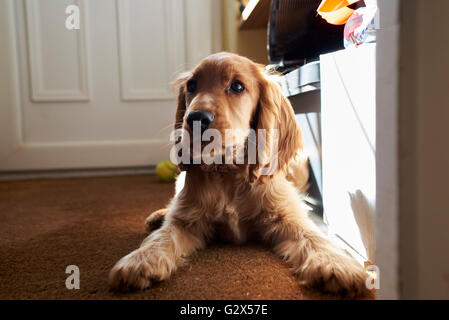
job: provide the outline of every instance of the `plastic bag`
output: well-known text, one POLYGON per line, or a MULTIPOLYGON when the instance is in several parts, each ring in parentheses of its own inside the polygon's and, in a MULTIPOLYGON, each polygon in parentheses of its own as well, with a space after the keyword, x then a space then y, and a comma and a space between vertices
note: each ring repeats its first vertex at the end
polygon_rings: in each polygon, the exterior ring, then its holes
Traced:
POLYGON ((347 48, 351 46, 357 46, 363 43, 371 42, 375 42, 375 35, 374 18, 376 14, 377 10, 377 5, 369 5, 369 6, 360 8, 354 11, 346 23, 344 30, 344 47, 347 48))

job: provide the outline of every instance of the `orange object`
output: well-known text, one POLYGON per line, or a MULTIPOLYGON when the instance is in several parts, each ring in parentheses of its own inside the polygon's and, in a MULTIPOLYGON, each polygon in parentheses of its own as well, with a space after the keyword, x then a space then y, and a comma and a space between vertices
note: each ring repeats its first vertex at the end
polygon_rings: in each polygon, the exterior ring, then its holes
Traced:
POLYGON ((329 23, 336 25, 341 25, 345 24, 354 11, 353 9, 348 8, 348 6, 361 0, 323 0, 317 10, 318 14, 329 23))

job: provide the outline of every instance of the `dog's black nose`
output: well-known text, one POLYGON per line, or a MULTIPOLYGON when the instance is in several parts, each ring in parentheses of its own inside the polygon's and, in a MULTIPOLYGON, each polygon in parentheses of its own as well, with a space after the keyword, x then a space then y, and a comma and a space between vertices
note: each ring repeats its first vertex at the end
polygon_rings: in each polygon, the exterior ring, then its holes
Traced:
POLYGON ((201 132, 202 132, 208 129, 213 122, 214 120, 214 114, 208 111, 204 110, 194 110, 196 111, 191 111, 187 117, 187 122, 190 128, 193 130, 193 127, 194 121, 199 121, 201 126, 201 132))

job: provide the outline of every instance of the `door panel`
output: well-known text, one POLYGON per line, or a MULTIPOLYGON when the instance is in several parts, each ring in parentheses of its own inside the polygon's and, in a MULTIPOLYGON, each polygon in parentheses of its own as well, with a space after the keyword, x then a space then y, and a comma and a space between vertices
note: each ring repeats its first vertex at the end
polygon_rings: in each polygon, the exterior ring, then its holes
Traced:
POLYGON ((29 64, 29 74, 31 86, 31 98, 33 102, 46 101, 82 101, 89 100, 87 66, 86 35, 84 28, 74 32, 61 27, 60 20, 52 17, 58 17, 70 3, 69 1, 40 1, 26 0, 25 4, 27 44, 27 56, 29 64))
POLYGON ((177 17, 182 16, 182 11, 176 12, 180 9, 176 2, 160 0, 150 2, 146 0, 117 1, 118 28, 121 92, 122 99, 126 101, 160 99, 173 98, 168 85, 176 74, 184 70, 184 56, 182 26, 177 22, 177 17), (154 59, 155 55, 159 59, 154 59))

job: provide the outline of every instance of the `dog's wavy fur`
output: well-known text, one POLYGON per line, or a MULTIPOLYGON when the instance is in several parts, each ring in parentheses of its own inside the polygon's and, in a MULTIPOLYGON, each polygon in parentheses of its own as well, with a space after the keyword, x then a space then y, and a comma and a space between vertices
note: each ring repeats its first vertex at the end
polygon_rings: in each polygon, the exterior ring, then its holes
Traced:
POLYGON ((116 290, 143 289, 150 287, 153 282, 167 279, 194 251, 204 247, 216 236, 238 243, 242 243, 254 237, 271 246, 275 252, 289 264, 303 286, 353 297, 366 293, 365 281, 368 275, 354 259, 323 236, 309 219, 306 211, 301 204, 301 192, 306 191, 308 176, 307 162, 302 152, 302 135, 289 102, 282 93, 277 83, 267 77, 263 68, 246 58, 231 53, 218 53, 205 58, 193 71, 181 75, 176 83, 179 93, 174 128, 188 128, 185 117, 193 110, 208 110, 216 115, 212 127, 218 130, 241 128, 268 129, 277 129, 279 133, 278 152, 278 169, 271 175, 260 175, 261 163, 239 165, 227 170, 209 170, 203 165, 190 165, 183 174, 184 184, 168 206, 151 214, 146 221, 148 230, 152 231, 139 248, 119 260, 110 273, 110 285, 116 290), (238 94, 229 91, 229 84, 237 78, 245 87, 245 91, 238 94), (186 93, 186 82, 193 77, 197 82, 197 88, 194 94, 186 93), (153 230, 159 221, 163 223, 159 229, 153 230))

